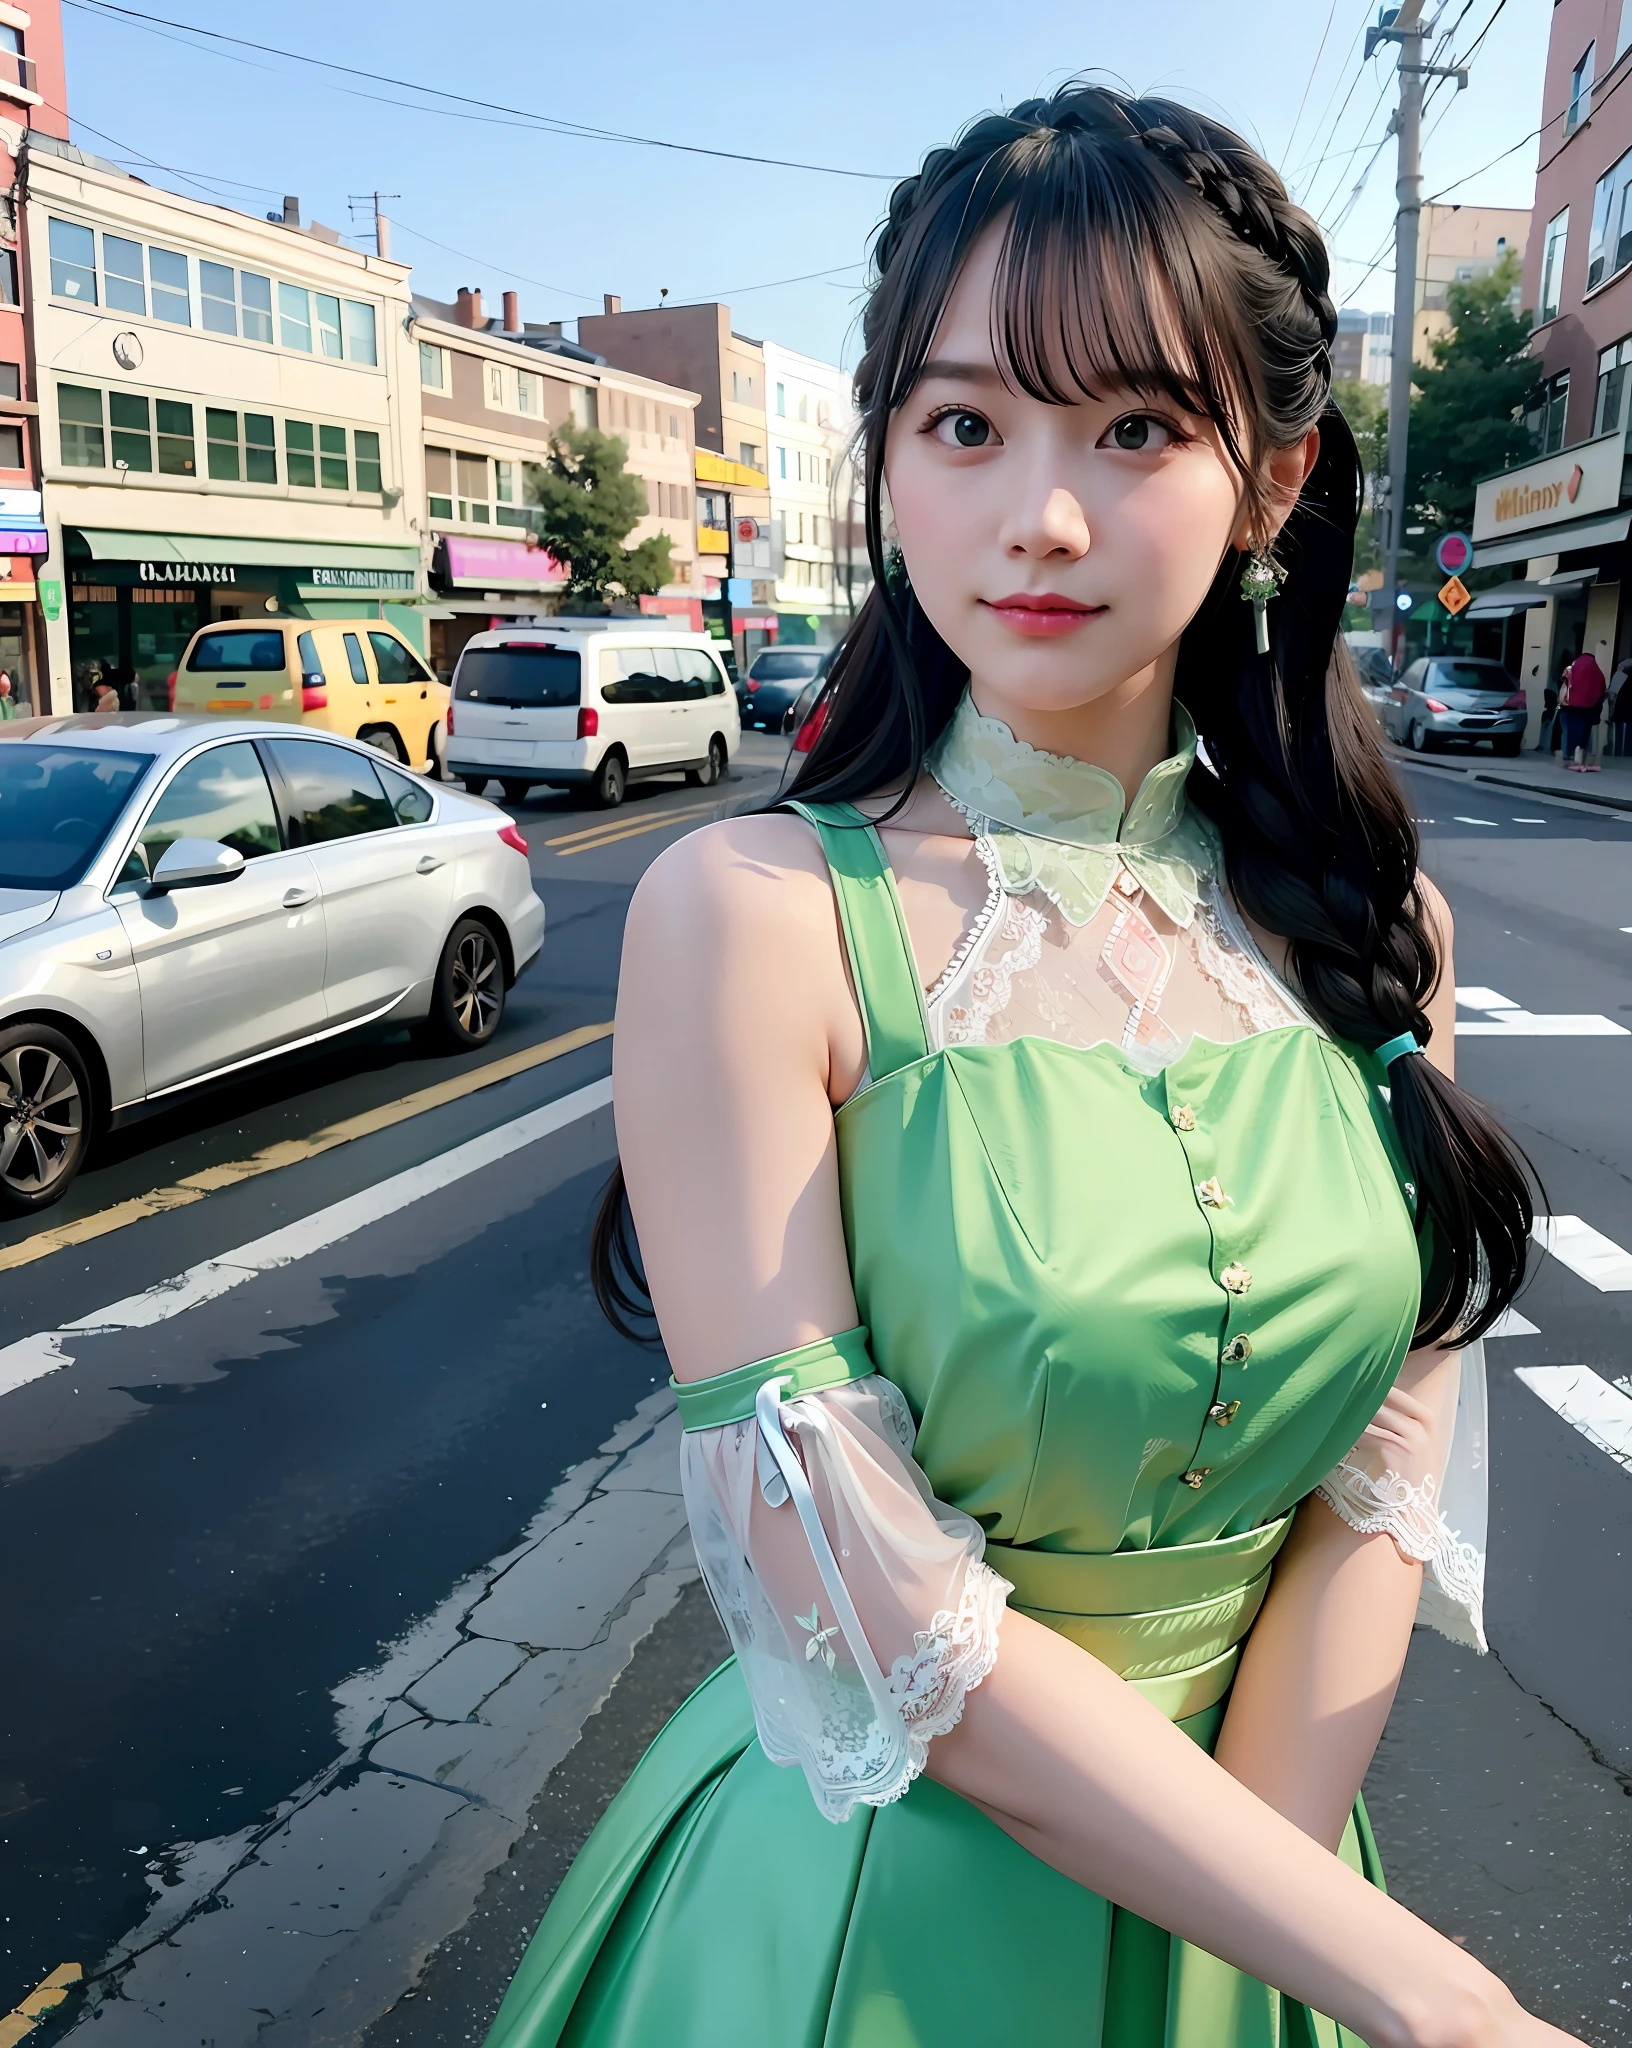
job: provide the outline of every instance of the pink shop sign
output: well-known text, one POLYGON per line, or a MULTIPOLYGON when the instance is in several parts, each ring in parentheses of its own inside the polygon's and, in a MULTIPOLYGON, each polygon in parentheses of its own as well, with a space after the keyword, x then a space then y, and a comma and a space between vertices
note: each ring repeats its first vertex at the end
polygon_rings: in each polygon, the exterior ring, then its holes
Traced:
POLYGON ((567 581, 567 571, 546 548, 519 541, 505 541, 450 535, 442 541, 448 581, 458 584, 479 584, 487 587, 556 585, 567 581))

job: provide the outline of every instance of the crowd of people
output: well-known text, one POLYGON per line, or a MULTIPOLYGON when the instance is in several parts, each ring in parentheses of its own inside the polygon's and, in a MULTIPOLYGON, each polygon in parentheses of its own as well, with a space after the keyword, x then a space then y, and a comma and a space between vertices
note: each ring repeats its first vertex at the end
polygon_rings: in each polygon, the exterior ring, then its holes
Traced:
POLYGON ((1544 712, 1537 751, 1563 754, 1563 766, 1572 772, 1591 773, 1600 772, 1594 753, 1622 756, 1632 753, 1632 687, 1632 653, 1622 659, 1607 682, 1597 658, 1584 651, 1565 663, 1556 684, 1549 684, 1544 692, 1544 712), (1597 740, 1596 730, 1601 722, 1606 725, 1601 743, 1597 740))

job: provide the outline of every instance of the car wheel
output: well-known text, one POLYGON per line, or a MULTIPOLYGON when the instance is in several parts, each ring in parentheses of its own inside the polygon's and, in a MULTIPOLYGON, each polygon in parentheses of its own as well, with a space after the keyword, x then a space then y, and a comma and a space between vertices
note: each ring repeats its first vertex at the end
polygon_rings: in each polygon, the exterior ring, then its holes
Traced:
POLYGON ((509 778, 501 780, 501 788, 505 802, 513 806, 519 806, 524 803, 533 786, 530 781, 509 778))
POLYGON ((1410 724, 1408 732, 1409 743, 1412 750, 1419 753, 1423 753, 1429 750, 1429 735, 1422 721, 1413 719, 1410 724))
POLYGON ((615 751, 609 751, 603 758, 591 784, 594 800, 598 807, 608 809, 617 807, 623 801, 627 780, 627 771, 623 757, 615 751))
POLYGON ((406 750, 394 729, 387 727, 366 728, 359 732, 358 738, 390 760, 401 765, 407 765, 406 750))
POLYGON ((22 1024, 0 1032, 0 1214, 21 1215, 47 1207, 62 1197, 82 1164, 90 1133, 91 1099, 88 1075, 80 1054, 69 1039, 49 1026, 22 1024))
POLYGON ((724 740, 720 735, 711 737, 707 762, 702 768, 687 771, 685 779, 688 785, 694 787, 712 786, 723 779, 727 771, 728 759, 724 740))
POLYGON ((461 778, 465 789, 469 794, 479 797, 483 795, 490 778, 484 774, 477 776, 468 775, 461 778))
POLYGON ((432 1039, 444 1051, 459 1052, 477 1048, 492 1038, 502 1018, 506 994, 502 954, 488 925, 468 917, 457 923, 449 936, 437 968, 429 1019, 432 1039))

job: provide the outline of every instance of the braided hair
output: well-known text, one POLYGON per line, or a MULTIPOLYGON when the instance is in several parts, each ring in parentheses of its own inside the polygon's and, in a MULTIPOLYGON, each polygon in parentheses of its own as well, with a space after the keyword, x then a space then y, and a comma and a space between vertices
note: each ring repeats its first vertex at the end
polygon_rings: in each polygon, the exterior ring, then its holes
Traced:
MULTIPOLYGON (((1256 652, 1250 608, 1238 601, 1242 558, 1229 550, 1179 646, 1174 686, 1204 741, 1189 793, 1219 827, 1232 894, 1256 923, 1283 938, 1306 1006, 1335 1037, 1369 1053, 1407 1031, 1424 1045, 1441 961, 1419 882, 1418 840, 1338 631, 1351 577, 1363 475, 1351 433, 1329 395, 1336 317, 1322 237, 1270 166, 1229 128, 1180 104, 1081 82, 982 119, 895 188, 876 239, 857 379, 867 544, 875 582, 829 671, 826 719, 789 792, 811 802, 847 801, 897 787, 904 804, 969 678, 886 559, 882 464, 889 422, 913 390, 966 257, 990 226, 1001 234, 991 313, 994 348, 1007 376, 1036 400, 1065 406, 1109 386, 1158 395, 1213 422, 1239 476, 1250 521, 1268 533, 1265 457, 1320 430, 1319 457, 1274 545, 1281 581, 1267 657, 1256 652)), ((1391 1114, 1416 1192, 1427 1257, 1417 1342, 1481 1335, 1512 1299, 1523 1279, 1533 1208, 1524 1162, 1488 1111, 1420 1057, 1388 1068, 1391 1114)), ((622 1328, 639 1305, 638 1258, 616 1178, 598 1220, 590 1270, 603 1308, 622 1328)))

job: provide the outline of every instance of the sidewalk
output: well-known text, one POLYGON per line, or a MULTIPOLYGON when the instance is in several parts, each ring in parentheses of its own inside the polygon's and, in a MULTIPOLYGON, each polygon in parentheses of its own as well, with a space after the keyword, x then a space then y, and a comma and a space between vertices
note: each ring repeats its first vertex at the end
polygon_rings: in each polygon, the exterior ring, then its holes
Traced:
POLYGON ((1599 774, 1581 774, 1564 769, 1559 754, 1544 755, 1532 750, 1512 759, 1477 753, 1459 754, 1438 753, 1420 755, 1385 742, 1385 752, 1399 762, 1448 770, 1467 775, 1472 781, 1545 795, 1556 795, 1614 810, 1632 812, 1632 756, 1605 756, 1599 774))

